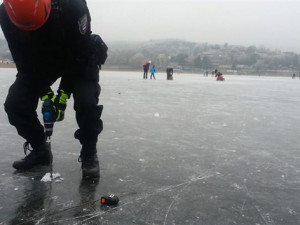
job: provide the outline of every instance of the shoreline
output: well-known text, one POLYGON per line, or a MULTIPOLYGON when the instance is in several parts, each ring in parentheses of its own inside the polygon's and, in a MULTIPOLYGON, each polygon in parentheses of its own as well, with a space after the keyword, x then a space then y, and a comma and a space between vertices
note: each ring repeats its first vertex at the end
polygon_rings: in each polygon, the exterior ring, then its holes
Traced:
MULTIPOLYGON (((295 78, 300 77, 300 72, 288 71, 267 71, 259 73, 249 70, 242 70, 235 73, 227 72, 223 72, 224 75, 243 76, 262 76, 283 77, 292 77, 293 73, 297 74, 295 78)), ((101 70, 102 71, 123 72, 139 72, 143 73, 143 70, 124 68, 125 69, 113 67, 107 66, 103 66, 101 70)), ((178 70, 174 69, 174 74, 197 74, 200 76, 204 76, 203 72, 192 71, 188 71, 178 70)), ((0 68, 16 68, 15 64, 13 63, 0 63, 0 68)), ((157 73, 166 73, 166 71, 161 70, 157 70, 157 73)), ((209 74, 208 77, 211 77, 211 74, 209 74)), ((220 71, 222 71, 221 68, 220 71)))

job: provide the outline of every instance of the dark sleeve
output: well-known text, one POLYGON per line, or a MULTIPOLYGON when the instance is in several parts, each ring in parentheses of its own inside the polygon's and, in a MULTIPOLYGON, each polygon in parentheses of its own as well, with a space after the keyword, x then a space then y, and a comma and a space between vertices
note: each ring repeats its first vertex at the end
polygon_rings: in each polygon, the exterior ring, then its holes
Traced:
POLYGON ((29 34, 18 29, 13 25, 8 16, 5 9, 3 3, 0 7, 0 21, 2 30, 8 44, 10 51, 19 73, 28 74, 29 74, 33 73, 34 69, 32 65, 33 65, 31 61, 33 57, 30 57, 30 45, 29 38, 30 40, 29 34))
MULTIPOLYGON (((30 37, 29 33, 21 30, 16 27, 10 20, 5 9, 3 4, 1 4, 0 9, 0 22, 2 30, 8 44, 9 49, 16 66, 18 73, 17 75, 25 78, 24 80, 28 86, 32 87, 40 96, 52 90, 49 86, 36 85, 34 77, 38 79, 39 78, 36 73, 35 64, 33 60, 32 54, 32 47, 30 43, 30 37)), ((42 81, 37 83, 42 84, 42 81)))
POLYGON ((91 59, 93 54, 93 50, 91 46, 91 19, 89 11, 87 6, 84 0, 69 0, 66 6, 64 11, 65 25, 64 25, 67 37, 69 53, 70 57, 70 64, 72 65, 71 72, 62 77, 61 81, 60 88, 67 91, 72 90, 72 86, 74 81, 74 76, 84 76, 87 67, 91 59))
POLYGON ((72 55, 75 56, 78 61, 82 60, 86 62, 89 58, 91 53, 90 34, 91 36, 91 19, 89 11, 87 6, 84 0, 69 0, 69 5, 67 15, 66 15, 68 26, 66 27, 69 44, 72 55))

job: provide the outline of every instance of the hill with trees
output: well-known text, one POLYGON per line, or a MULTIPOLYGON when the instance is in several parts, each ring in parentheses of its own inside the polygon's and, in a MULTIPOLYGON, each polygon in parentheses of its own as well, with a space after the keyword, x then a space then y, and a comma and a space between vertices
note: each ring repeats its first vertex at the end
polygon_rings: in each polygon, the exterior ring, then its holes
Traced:
POLYGON ((189 72, 197 72, 210 71, 216 69, 222 70, 226 73, 243 74, 283 74, 299 73, 300 67, 300 55, 293 52, 285 52, 267 49, 263 47, 230 45, 226 43, 223 45, 217 45, 205 43, 198 43, 180 40, 154 40, 152 41, 138 43, 128 42, 108 43, 109 49, 109 57, 105 66, 107 68, 135 70, 141 70, 142 63, 149 60, 160 70, 164 71, 167 66, 172 66, 176 69, 189 72))
MULTIPOLYGON (((300 55, 293 52, 284 52, 277 50, 271 50, 263 47, 231 45, 227 43, 222 45, 205 43, 201 43, 179 40, 153 40, 145 42, 107 42, 109 48, 108 57, 103 69, 116 70, 141 70, 143 62, 147 61, 151 61, 159 71, 165 71, 167 66, 172 66, 179 71, 201 73, 206 70, 210 71, 216 69, 223 71, 226 74, 260 74, 265 75, 269 74, 274 75, 290 75, 293 73, 299 73, 300 69, 300 55)), ((8 49, 6 41, 0 38, 0 48, 1 52, 0 59, 5 60, 11 60, 11 56, 8 49)))

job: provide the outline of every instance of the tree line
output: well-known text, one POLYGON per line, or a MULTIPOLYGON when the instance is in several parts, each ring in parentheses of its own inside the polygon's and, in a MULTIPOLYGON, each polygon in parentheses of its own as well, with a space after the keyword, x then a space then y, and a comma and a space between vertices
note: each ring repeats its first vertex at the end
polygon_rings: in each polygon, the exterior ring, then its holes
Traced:
MULTIPOLYGON (((271 50, 263 47, 230 45, 227 42, 222 45, 216 44, 201 43, 179 40, 153 40, 144 42, 111 42, 107 43, 109 48, 108 53, 108 58, 103 68, 113 69, 142 70, 142 64, 146 61, 151 61, 153 66, 154 64, 158 70, 164 70, 168 66, 173 66, 173 68, 185 71, 194 71, 196 72, 221 68, 225 68, 232 71, 237 71, 245 69, 254 73, 260 73, 269 70, 276 71, 283 70, 295 72, 300 72, 300 55, 294 52, 285 52, 277 50, 271 50)), ((1 59, 8 59, 12 60, 6 41, 0 38, 1 59)))
POLYGON ((150 60, 157 68, 163 70, 168 66, 172 66, 176 68, 188 71, 197 71, 210 70, 221 67, 227 68, 229 70, 236 70, 247 69, 257 73, 266 70, 279 70, 300 71, 300 59, 299 54, 292 52, 284 52, 277 50, 271 50, 263 47, 230 45, 226 43, 222 45, 218 45, 205 43, 200 43, 178 40, 155 40, 157 41, 139 42, 117 42, 109 43, 109 56, 106 65, 107 67, 124 68, 135 70, 140 70, 144 61, 150 60))

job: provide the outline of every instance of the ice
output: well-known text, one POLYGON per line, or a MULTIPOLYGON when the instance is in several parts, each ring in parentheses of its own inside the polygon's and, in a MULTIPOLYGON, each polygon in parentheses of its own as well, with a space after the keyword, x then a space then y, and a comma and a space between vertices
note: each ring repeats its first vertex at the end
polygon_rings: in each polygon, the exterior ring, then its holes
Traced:
POLYGON ((49 172, 47 173, 42 177, 41 181, 44 182, 52 182, 50 181, 55 180, 55 182, 60 182, 64 180, 63 177, 62 179, 60 173, 52 173, 52 177, 51 178, 51 173, 49 172))
MULTIPOLYGON (((262 224, 294 225, 300 222, 300 138, 300 80, 289 77, 229 76, 225 74, 225 82, 216 82, 214 78, 205 77, 201 74, 174 74, 174 80, 167 82, 165 73, 156 73, 156 82, 142 79, 142 72, 117 72, 101 71, 100 83, 102 87, 99 103, 105 105, 102 116, 104 127, 97 144, 101 175, 100 180, 82 180, 81 164, 77 161, 82 146, 73 137, 77 128, 72 97, 68 102, 65 120, 54 125, 54 132, 51 143, 53 155, 53 167, 61 176, 50 182, 49 169, 43 167, 20 173, 15 171, 11 165, 13 161, 24 157, 22 146, 24 141, 17 133, 14 127, 10 126, 5 111, 0 109, 0 142, 1 146, 0 169, 1 173, 0 186, 0 224, 65 224, 112 224, 116 225, 147 224, 165 224, 196 225, 216 224, 220 225, 235 224, 262 224), (118 207, 100 207, 99 198, 109 193, 115 193, 120 199, 118 207), (46 175, 47 182, 40 181, 46 175)), ((14 81, 16 71, 12 69, 0 69, 0 105, 3 106, 10 84, 14 81)), ((41 117, 40 104, 36 113, 41 117)))

